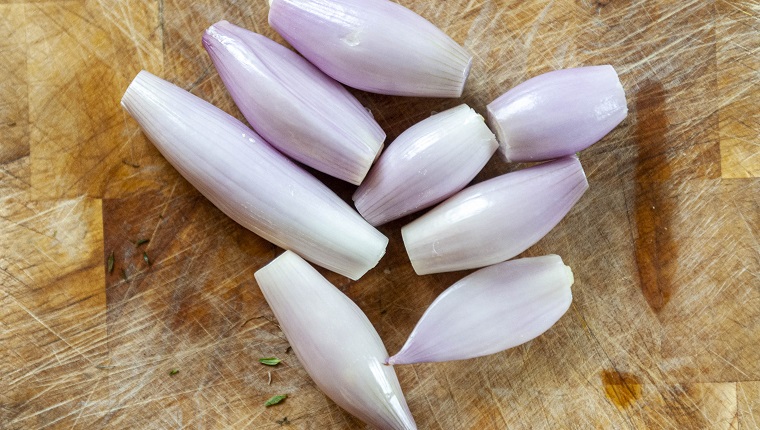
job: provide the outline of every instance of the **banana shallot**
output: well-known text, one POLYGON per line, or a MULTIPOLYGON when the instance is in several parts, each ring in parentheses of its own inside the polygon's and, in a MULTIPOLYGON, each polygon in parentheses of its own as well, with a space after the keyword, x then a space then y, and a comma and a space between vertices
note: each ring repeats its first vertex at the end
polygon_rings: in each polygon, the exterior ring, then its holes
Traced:
POLYGON ((388 355, 380 337, 362 310, 315 269, 295 253, 287 251, 254 274, 258 284, 300 362, 319 388, 338 405, 365 422, 382 430, 407 430, 416 429, 416 425, 407 405, 394 370, 391 366, 384 365, 388 355))
POLYGON ((586 176, 577 157, 572 156, 505 174, 468 187, 448 199, 421 217, 401 228, 403 240, 415 273, 422 275, 483 267, 513 258, 537 242, 562 220, 589 187, 586 176))
POLYGON ((406 364, 467 359, 495 353, 523 344, 548 330, 568 309, 572 300, 571 287, 574 281, 572 270, 556 254, 507 261, 481 269, 461 279, 448 288, 430 305, 417 324, 402 349, 388 360, 388 364, 406 364))
POLYGON ((552 71, 532 78, 518 85, 496 99, 487 106, 489 124, 496 134, 501 145, 500 151, 507 161, 538 161, 552 159, 573 154, 586 148, 601 139, 627 116, 627 105, 623 87, 614 68, 608 64, 552 71))
POLYGON ((429 21, 397 3, 387 0, 270 0, 269 24, 301 54, 328 75, 348 86, 362 90, 381 94, 428 97, 460 97, 472 63, 471 54, 429 21))
POLYGON ((357 209, 369 223, 376 226, 436 204, 465 187, 483 167, 498 147, 497 139, 484 123, 484 119, 465 103, 454 108, 435 114, 416 124, 404 132, 385 150, 353 197, 357 209))
POLYGON ((188 92, 143 70, 136 77, 126 90, 121 103, 167 160, 194 186, 219 209, 238 223, 267 240, 283 248, 295 250, 314 263, 355 280, 374 267, 384 254, 388 239, 373 227, 325 185, 274 149, 263 139, 235 118, 188 92))
POLYGON ((203 44, 233 99, 251 126, 273 146, 294 159, 323 172, 356 185, 361 183, 382 147, 386 135, 366 109, 342 86, 296 53, 262 35, 247 30, 222 20, 208 28, 203 37, 203 44))

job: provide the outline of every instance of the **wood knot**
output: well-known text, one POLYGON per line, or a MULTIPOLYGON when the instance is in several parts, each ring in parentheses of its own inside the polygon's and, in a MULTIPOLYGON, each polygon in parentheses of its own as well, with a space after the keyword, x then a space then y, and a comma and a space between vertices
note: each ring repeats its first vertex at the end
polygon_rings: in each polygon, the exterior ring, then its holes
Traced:
POLYGON ((606 397, 621 410, 629 407, 640 398, 642 394, 641 384, 638 378, 633 374, 621 372, 612 369, 610 370, 605 370, 601 372, 601 377, 606 397))

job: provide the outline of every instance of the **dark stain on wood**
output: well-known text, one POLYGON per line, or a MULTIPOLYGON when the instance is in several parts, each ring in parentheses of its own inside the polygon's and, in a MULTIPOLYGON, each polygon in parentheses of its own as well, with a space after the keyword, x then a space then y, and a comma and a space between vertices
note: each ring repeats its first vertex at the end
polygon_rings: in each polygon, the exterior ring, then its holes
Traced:
POLYGON ((601 378, 605 394, 608 399, 620 409, 626 409, 635 403, 642 395, 641 383, 635 375, 629 373, 619 372, 613 369, 601 371, 601 378))
POLYGON ((636 159, 635 222, 637 233, 635 241, 635 253, 642 292, 649 305, 654 311, 659 313, 669 301, 674 289, 673 274, 677 252, 677 245, 673 238, 670 226, 673 213, 673 203, 668 201, 664 187, 672 175, 672 169, 667 159, 668 143, 666 136, 669 124, 666 112, 666 93, 661 82, 646 82, 635 98, 637 124, 635 134, 638 154, 636 159))

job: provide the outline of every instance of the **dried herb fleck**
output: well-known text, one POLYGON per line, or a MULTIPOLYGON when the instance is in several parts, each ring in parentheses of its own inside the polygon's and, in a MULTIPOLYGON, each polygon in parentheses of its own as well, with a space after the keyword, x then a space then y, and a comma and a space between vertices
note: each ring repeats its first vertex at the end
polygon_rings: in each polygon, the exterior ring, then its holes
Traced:
POLYGON ((180 370, 178 368, 174 368, 170 370, 169 375, 172 376, 176 375, 180 370))
POLYGON ((114 251, 112 251, 108 258, 107 263, 107 270, 109 274, 113 272, 114 267, 114 263, 115 259, 114 251))
POLYGON ((148 253, 144 251, 143 254, 143 259, 146 264, 150 266, 151 264, 151 262, 147 254, 148 253))
POLYGON ((287 394, 282 394, 284 395, 276 395, 267 400, 265 404, 266 407, 272 406, 280 403, 286 399, 287 398, 287 394))
POLYGON ((279 364, 282 360, 278 358, 274 357, 270 357, 266 358, 260 358, 259 361, 262 364, 269 366, 275 366, 279 364))
POLYGON ((129 277, 128 279, 127 273, 125 269, 122 269, 121 271, 122 277, 125 282, 129 282, 129 277))
POLYGON ((145 238, 138 240, 135 244, 135 246, 138 247, 149 242, 151 240, 146 238, 145 238))
POLYGON ((281 426, 284 425, 286 425, 291 423, 286 416, 283 419, 279 420, 274 421, 281 426))

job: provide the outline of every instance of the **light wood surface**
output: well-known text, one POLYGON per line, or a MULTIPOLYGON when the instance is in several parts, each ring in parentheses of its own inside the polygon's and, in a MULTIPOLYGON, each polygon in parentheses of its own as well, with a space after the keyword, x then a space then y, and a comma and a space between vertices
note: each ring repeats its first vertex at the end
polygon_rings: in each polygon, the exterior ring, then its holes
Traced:
MULTIPOLYGON (((406 5, 445 30, 475 55, 471 76, 461 100, 422 100, 355 93, 370 108, 391 139, 429 114, 466 102, 483 114, 488 101, 527 78, 557 68, 610 63, 619 71, 629 100, 629 117, 606 138, 581 154, 591 188, 564 221, 525 255, 557 253, 575 270, 574 304, 557 325, 540 338, 507 352, 467 361, 397 367, 410 407, 421 429, 584 429, 589 428, 760 429, 760 153, 759 128, 760 5, 754 0, 622 1, 401 0, 406 5)), ((266 24, 267 0, 0 0, 0 409, 0 428, 156 428, 356 429, 365 427, 319 393, 291 351, 253 279, 253 273, 282 251, 235 224, 199 195, 156 151, 118 102, 137 71, 146 68, 241 118, 200 44, 203 29, 222 18, 282 41, 266 24), (267 409, 262 404, 274 394, 289 394, 284 403, 267 409), (285 360, 271 369, 256 361, 271 355, 285 360), (114 254, 114 271, 106 272, 110 253, 114 254)), ((381 228, 392 240, 381 264, 358 282, 322 271, 366 312, 392 353, 398 350, 432 299, 466 272, 416 277, 403 250, 399 230, 412 216, 381 228)), ((476 181, 516 168, 494 158, 476 181)), ((354 188, 319 175, 347 200, 354 188)))

